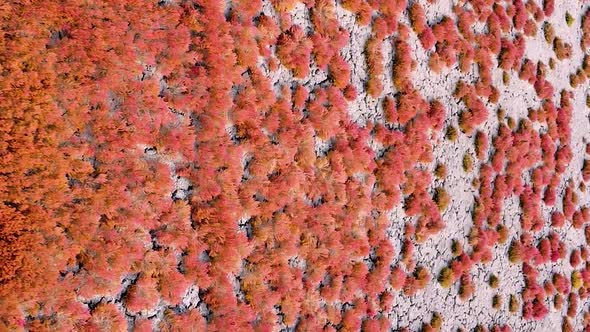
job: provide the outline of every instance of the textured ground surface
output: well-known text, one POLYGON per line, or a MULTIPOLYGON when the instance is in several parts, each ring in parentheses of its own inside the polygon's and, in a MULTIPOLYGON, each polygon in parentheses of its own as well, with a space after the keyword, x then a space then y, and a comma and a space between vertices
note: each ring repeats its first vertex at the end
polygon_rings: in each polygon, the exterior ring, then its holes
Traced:
POLYGON ((524 1, 259 0, 69 1, 7 1, 0 6, 3 33, 0 37, 0 143, 0 330, 195 331, 374 331, 403 330, 578 331, 590 327, 590 189, 590 120, 590 8, 586 1, 524 1))

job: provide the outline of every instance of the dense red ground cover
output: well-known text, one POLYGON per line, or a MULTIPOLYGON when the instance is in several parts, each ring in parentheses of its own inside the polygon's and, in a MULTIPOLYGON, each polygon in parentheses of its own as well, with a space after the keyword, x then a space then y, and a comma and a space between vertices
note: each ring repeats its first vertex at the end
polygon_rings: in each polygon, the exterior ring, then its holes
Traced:
MULTIPOLYGON (((566 248, 558 229, 570 225, 590 236, 590 208, 579 204, 580 187, 565 172, 573 157, 570 132, 574 96, 569 88, 556 92, 546 73, 547 65, 524 58, 527 37, 543 32, 543 19, 554 11, 554 2, 470 0, 452 7, 456 18, 446 16, 437 22, 427 22, 423 4, 401 0, 341 0, 338 5, 355 14, 358 26, 370 25, 371 35, 364 47, 369 77, 362 92, 353 85, 350 61, 338 52, 349 43, 350 33, 338 22, 334 0, 270 1, 274 15, 262 14, 262 0, 233 0, 227 9, 224 1, 146 1, 14 0, 0 4, 0 90, 0 217, 0 330, 125 330, 128 325, 135 330, 248 330, 265 331, 288 326, 302 330, 386 330, 397 292, 410 297, 431 287, 456 285, 462 302, 477 295, 471 270, 494 259, 492 248, 503 247, 512 263, 521 265, 525 288, 503 300, 526 320, 544 319, 551 307, 567 306, 564 331, 589 296, 590 278, 587 248, 566 248), (434 145, 443 137, 450 115, 441 101, 424 98, 411 79, 417 64, 409 40, 414 34, 427 53, 432 75, 456 67, 466 73, 475 64, 478 81, 459 81, 452 96, 463 109, 456 118, 460 132, 473 140, 477 166, 471 156, 464 160, 477 188, 471 226, 462 243, 453 243, 455 256, 442 271, 429 271, 415 256, 415 248, 445 228, 443 213, 453 198, 434 184, 434 173, 444 181, 446 170, 433 159, 434 145), (488 137, 480 128, 496 110, 500 92, 492 79, 493 65, 532 85, 543 105, 518 121, 501 114, 498 128, 488 137), (348 107, 362 93, 378 99, 383 121, 352 122, 348 107), (501 216, 504 200, 516 196, 520 203, 520 233, 507 229, 501 216), (537 267, 567 259, 576 272, 541 281, 537 267), (311 29, 294 24, 289 11, 302 4, 309 10, 311 29), (394 247, 387 229, 404 222, 402 247, 394 247), (273 87, 270 72, 289 70, 293 79, 273 87), (394 48, 393 72, 385 71, 384 42, 394 48), (312 87, 307 80, 317 66, 329 79, 312 87), (402 205, 406 221, 390 220, 388 211, 402 205), (396 94, 384 95, 382 75, 391 77, 396 94), (555 207, 549 221, 542 217, 541 206, 555 207), (472 30, 474 21, 488 26, 482 34, 472 30), (376 153, 368 141, 378 142, 383 148, 376 153), (325 150, 315 148, 319 139, 329 144, 325 150), (192 290, 199 296, 194 302, 185 300, 192 290), (568 183, 562 195, 558 190, 560 183, 568 183), (402 22, 407 15, 411 28, 402 22)), ((590 48, 590 10, 573 23, 584 32, 580 45, 570 45, 556 36, 546 38, 558 62, 570 58, 574 47, 590 48)), ((590 66, 587 54, 572 80, 572 88, 587 81, 590 66)), ((444 314, 435 313, 424 320, 424 330, 440 330, 444 314)), ((590 180, 589 160, 580 165, 584 182, 590 180)), ((590 317, 584 305, 584 326, 589 327, 590 317)), ((511 330, 502 322, 490 331, 511 330)), ((503 298, 496 296, 493 305, 499 307, 503 298)))

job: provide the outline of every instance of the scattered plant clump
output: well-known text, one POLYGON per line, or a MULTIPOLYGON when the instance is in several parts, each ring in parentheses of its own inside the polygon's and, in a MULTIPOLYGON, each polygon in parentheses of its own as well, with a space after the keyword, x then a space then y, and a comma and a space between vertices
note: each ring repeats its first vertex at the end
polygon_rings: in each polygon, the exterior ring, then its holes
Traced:
POLYGON ((437 187, 435 193, 434 200, 436 203, 440 211, 442 212, 447 209, 448 206, 451 199, 449 195, 446 190, 442 187, 437 187))
POLYGON ((499 278, 495 275, 493 274, 489 276, 488 282, 491 288, 496 289, 498 287, 499 283, 499 278))
POLYGON ((501 295, 497 294, 495 294, 492 298, 492 307, 497 310, 502 306, 502 299, 501 295))
POLYGON ((447 139, 453 142, 457 140, 458 134, 457 128, 453 126, 449 126, 447 129, 446 134, 447 139))
POLYGON ((570 27, 573 25, 574 21, 574 19, 572 15, 568 12, 566 12, 565 17, 566 24, 570 27))
POLYGON ((437 164, 434 170, 434 173, 437 178, 442 179, 446 178, 447 174, 447 168, 444 163, 441 163, 437 164))
POLYGON ((463 158, 463 163, 462 163, 464 171, 467 172, 471 172, 473 168, 474 164, 474 161, 472 156, 470 153, 466 153, 463 158))

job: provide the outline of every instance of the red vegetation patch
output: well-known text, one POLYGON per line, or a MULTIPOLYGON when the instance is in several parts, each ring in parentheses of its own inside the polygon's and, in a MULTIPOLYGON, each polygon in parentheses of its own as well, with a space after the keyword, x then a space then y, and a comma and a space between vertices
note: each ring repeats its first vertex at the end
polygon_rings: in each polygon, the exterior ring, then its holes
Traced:
MULTIPOLYGON (((589 292, 590 207, 583 205, 581 179, 590 181, 590 158, 572 166, 580 147, 570 127, 574 121, 575 89, 585 87, 590 76, 590 56, 569 74, 570 87, 556 92, 549 72, 561 64, 525 58, 526 42, 539 34, 538 22, 557 59, 566 64, 578 51, 546 21, 556 9, 554 1, 472 1, 451 7, 455 15, 434 19, 426 2, 360 0, 236 1, 165 1, 109 2, 98 6, 75 1, 6 3, 0 9, 4 32, 0 38, 2 62, 0 136, 0 193, 0 330, 182 330, 189 326, 197 330, 388 330, 396 302, 432 290, 434 279, 465 302, 477 295, 474 270, 505 258, 522 270, 523 286, 517 295, 495 295, 491 303, 500 314, 505 298, 510 312, 520 312, 525 320, 542 320, 554 309, 564 308, 563 330, 573 330, 571 320, 584 316, 583 326, 590 326, 590 313, 584 311, 589 292), (421 53, 433 73, 456 71, 464 74, 451 93, 457 105, 443 103, 444 96, 426 97, 413 76, 421 53), (453 240, 448 260, 440 271, 428 271, 424 250, 449 222, 455 225, 468 212, 465 239, 453 240), (486 122, 498 103, 505 107, 510 76, 530 85, 536 105, 521 119, 514 110, 498 111, 498 122, 486 122), (348 51, 352 32, 339 23, 342 8, 354 15, 356 26, 370 25, 364 51, 368 77, 361 77, 348 51), (461 175, 474 195, 471 210, 455 203, 451 184, 461 175), (475 145, 436 162, 442 147, 467 140, 475 145), (583 232, 587 245, 566 249, 568 231, 583 232), (350 116, 362 101, 375 107, 375 114, 361 114, 360 122, 350 116), (542 280, 544 267, 570 263, 567 270, 552 270, 550 280, 542 280), (494 86, 493 69, 503 70, 505 87, 494 86), (505 208, 511 198, 517 214, 506 217, 505 208), (388 42, 393 49, 393 60, 383 57, 388 42), (463 162, 465 173, 450 172, 463 162), (397 248, 393 233, 403 230, 397 248), (405 219, 392 218, 393 210, 405 219)), ((580 23, 582 52, 590 48, 590 10, 586 9, 580 23)), ((435 312, 422 326, 427 332, 447 329, 441 315, 435 312)), ((510 331, 510 326, 489 326, 489 331, 510 331)))
POLYGON ((294 25, 280 35, 277 42, 277 55, 282 64, 290 70, 292 70, 295 77, 302 78, 309 75, 310 57, 312 46, 311 40, 306 37, 303 30, 300 26, 294 25))

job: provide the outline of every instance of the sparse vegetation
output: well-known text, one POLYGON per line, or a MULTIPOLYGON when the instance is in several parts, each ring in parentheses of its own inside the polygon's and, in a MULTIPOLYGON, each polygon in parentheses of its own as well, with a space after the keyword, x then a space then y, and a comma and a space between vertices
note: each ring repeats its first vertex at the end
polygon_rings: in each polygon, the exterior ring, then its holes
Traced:
POLYGON ((451 269, 447 267, 446 267, 441 270, 441 271, 438 278, 438 281, 443 288, 447 288, 451 287, 454 278, 453 273, 451 269))
POLYGON ((439 162, 435 168, 434 173, 437 178, 442 179, 446 178, 447 174, 447 168, 444 164, 440 163, 439 162))
POLYGON ((514 313, 516 313, 519 309, 519 304, 518 300, 514 294, 511 294, 509 298, 509 312, 514 313))
POLYGON ((499 283, 499 279, 495 274, 491 274, 488 280, 488 282, 491 288, 496 289, 498 287, 499 283))
POLYGON ((570 27, 573 25, 574 21, 574 19, 572 15, 568 12, 566 12, 565 17, 566 24, 570 27))
POLYGON ((497 310, 502 306, 502 298, 500 294, 495 294, 492 298, 492 307, 497 310))
POLYGON ((438 208, 441 212, 447 209, 451 199, 449 195, 446 190, 442 187, 437 187, 435 193, 434 197, 434 201, 436 202, 438 208))
POLYGON ((472 155, 470 153, 466 153, 463 158, 463 164, 462 162, 463 168, 463 170, 466 172, 470 172, 473 170, 474 162, 472 155))
POLYGON ((458 240, 454 239, 453 238, 451 245, 451 251, 453 256, 455 257, 460 256, 463 252, 463 248, 461 244, 458 240))
POLYGON ((455 127, 451 125, 452 126, 447 127, 446 136, 447 139, 453 142, 457 140, 458 135, 458 131, 455 127))

